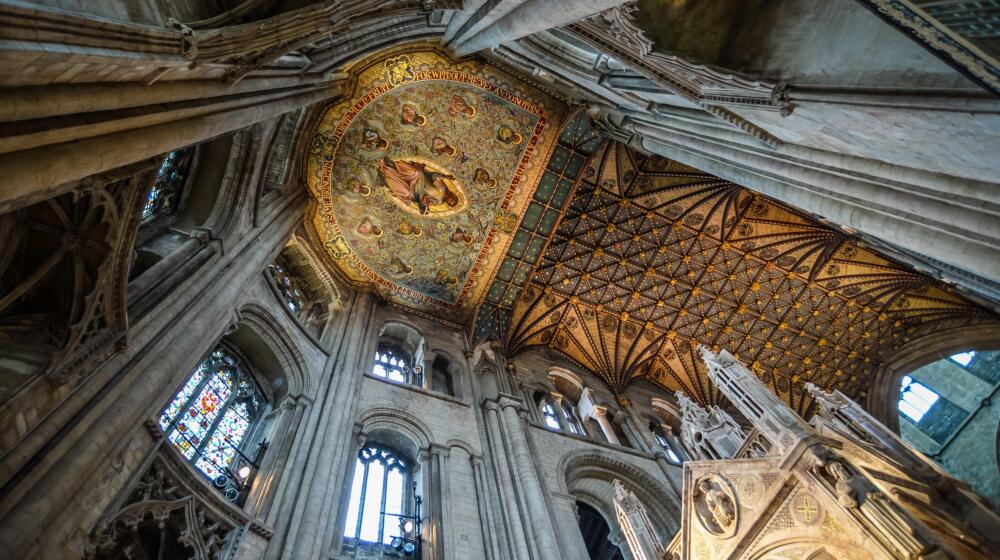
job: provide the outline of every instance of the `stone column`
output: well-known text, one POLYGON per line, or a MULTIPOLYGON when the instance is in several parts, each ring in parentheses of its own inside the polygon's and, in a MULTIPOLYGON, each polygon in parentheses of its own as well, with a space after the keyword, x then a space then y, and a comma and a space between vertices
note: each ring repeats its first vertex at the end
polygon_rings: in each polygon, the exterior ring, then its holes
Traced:
POLYGON ((535 33, 569 24, 626 2, 628 0, 523 0, 510 9, 511 2, 486 2, 487 10, 479 9, 465 23, 450 45, 462 56, 510 42, 535 33), (498 17, 497 11, 508 10, 498 17))
POLYGON ((610 422, 607 418, 607 407, 600 405, 594 405, 592 416, 596 420, 609 442, 616 445, 621 445, 621 444, 610 422))
POLYGON ((273 550, 280 551, 281 558, 316 558, 322 555, 328 542, 340 543, 339 528, 329 522, 338 518, 335 513, 342 501, 342 482, 346 468, 345 456, 357 450, 351 443, 353 421, 362 379, 361 367, 367 361, 370 344, 374 298, 369 292, 356 293, 340 348, 329 360, 325 372, 332 380, 310 420, 318 426, 311 445, 304 449, 305 456, 298 459, 304 466, 304 475, 293 512, 288 525, 292 530, 286 543, 272 542, 273 550))
POLYGON ((560 428, 560 430, 566 433, 572 433, 564 414, 562 407, 563 395, 557 392, 551 392, 552 401, 560 428))
POLYGON ((259 518, 265 519, 268 524, 273 526, 276 520, 274 514, 280 499, 280 495, 291 491, 287 484, 283 484, 296 437, 306 410, 312 404, 311 399, 302 395, 288 396, 280 407, 281 413, 276 419, 279 423, 270 444, 268 452, 256 478, 253 491, 247 501, 245 508, 259 518), (276 495, 269 496, 272 492, 276 495))
POLYGON ((588 550, 579 525, 579 514, 576 497, 571 495, 558 493, 560 494, 551 494, 553 511, 560 535, 566 558, 581 559, 589 558, 588 550))
POLYGON ((493 509, 494 504, 487 492, 487 482, 482 457, 471 454, 470 459, 473 471, 473 479, 480 518, 480 524, 483 534, 486 560, 496 560, 500 557, 499 546, 497 540, 499 534, 493 521, 494 517, 493 509))
POLYGON ((491 453, 494 458, 494 467, 496 471, 498 490, 502 503, 501 509, 508 538, 508 545, 511 557, 516 560, 527 560, 531 557, 527 543, 523 521, 515 494, 516 490, 513 476, 511 471, 510 458, 501 427, 499 403, 491 400, 486 402, 484 406, 488 438, 487 441, 491 449, 491 453))
POLYGON ((425 510, 421 513, 427 520, 424 525, 425 537, 425 546, 429 546, 430 552, 429 557, 434 560, 442 560, 453 557, 453 547, 447 547, 448 535, 452 530, 451 520, 446 518, 446 514, 450 509, 450 486, 447 476, 447 462, 451 452, 448 447, 437 444, 432 444, 426 449, 421 451, 420 461, 424 464, 425 479, 424 504, 425 510))
POLYGON ((560 553, 547 507, 544 492, 533 461, 521 415, 524 402, 509 395, 500 395, 499 403, 504 431, 510 444, 510 453, 522 494, 526 505, 529 525, 537 548, 533 557, 540 558, 560 558, 560 553))

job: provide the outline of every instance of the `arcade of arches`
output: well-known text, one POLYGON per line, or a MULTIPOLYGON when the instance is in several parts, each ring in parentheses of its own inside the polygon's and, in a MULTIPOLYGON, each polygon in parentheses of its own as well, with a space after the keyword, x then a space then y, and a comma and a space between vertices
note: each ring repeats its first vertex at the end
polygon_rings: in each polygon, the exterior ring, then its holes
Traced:
POLYGON ((992 558, 1000 548, 1000 85, 998 3, 914 0, 631 1, 619 0, 95 0, 0 0, 0 543, 10 558, 171 559, 697 560, 926 559, 992 558))

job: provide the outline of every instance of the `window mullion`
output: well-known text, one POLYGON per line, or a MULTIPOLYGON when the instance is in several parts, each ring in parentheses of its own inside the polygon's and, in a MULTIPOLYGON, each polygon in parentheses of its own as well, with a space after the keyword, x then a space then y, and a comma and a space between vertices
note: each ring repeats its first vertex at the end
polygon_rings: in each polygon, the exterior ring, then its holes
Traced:
POLYGON ((362 484, 361 489, 359 509, 354 538, 360 541, 360 533, 363 522, 367 491, 367 486, 369 471, 369 462, 361 461, 364 468, 362 484))
MULTIPOLYGON (((177 423, 200 395, 213 375, 209 371, 208 375, 204 375, 202 380, 186 401, 183 407, 181 407, 164 432, 168 434, 175 428, 177 423)), ((187 377, 184 384, 178 392, 182 391, 187 382, 198 371, 197 370, 187 377)), ((202 364, 199 364, 199 370, 202 364)))
MULTIPOLYGON (((383 479, 380 512, 385 512, 387 495, 388 475, 390 468, 388 462, 384 462, 383 479)), ((378 540, 380 547, 383 541, 385 519, 385 513, 380 513, 379 523, 378 540)))

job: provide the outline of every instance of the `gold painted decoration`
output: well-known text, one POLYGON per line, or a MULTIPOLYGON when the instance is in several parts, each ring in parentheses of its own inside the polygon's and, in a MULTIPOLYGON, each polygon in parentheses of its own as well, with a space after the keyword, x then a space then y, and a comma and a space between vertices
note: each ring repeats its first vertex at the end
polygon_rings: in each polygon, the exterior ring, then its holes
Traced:
POLYGON ((803 389, 806 382, 840 390, 854 399, 864 397, 880 364, 907 344, 980 323, 1000 324, 996 315, 956 295, 950 289, 867 248, 861 240, 743 188, 663 157, 647 157, 611 140, 595 152, 529 284, 514 304, 504 341, 510 354, 535 346, 549 346, 602 377, 619 395, 634 378, 645 377, 671 391, 682 390, 706 405, 717 399, 696 349, 699 344, 726 349, 751 366, 767 385, 803 415, 813 401, 803 389))
POLYGON ((496 68, 477 61, 455 63, 433 49, 397 53, 357 70, 354 94, 327 109, 319 124, 308 156, 306 179, 317 205, 311 223, 339 268, 355 283, 374 286, 386 299, 425 312, 455 311, 448 319, 465 323, 484 293, 526 208, 555 140, 555 127, 566 107, 496 68))

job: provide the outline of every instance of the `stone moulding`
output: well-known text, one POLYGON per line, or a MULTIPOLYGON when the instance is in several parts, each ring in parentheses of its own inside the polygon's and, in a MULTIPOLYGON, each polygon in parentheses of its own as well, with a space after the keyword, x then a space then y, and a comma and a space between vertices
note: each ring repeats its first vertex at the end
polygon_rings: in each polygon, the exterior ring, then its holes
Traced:
POLYGON ((891 25, 899 29, 930 50, 947 63, 993 93, 1000 93, 1000 70, 995 59, 983 52, 912 3, 906 0, 857 0, 863 5, 891 25))
POLYGON ((657 51, 654 45, 635 23, 632 15, 637 9, 636 4, 630 3, 606 11, 571 25, 570 29, 586 41, 618 58, 634 69, 661 85, 666 89, 698 105, 707 112, 737 127, 773 148, 781 147, 781 141, 766 131, 734 113, 725 107, 748 107, 779 112, 783 116, 789 116, 794 109, 787 84, 762 81, 690 62, 678 56, 657 51))
POLYGON ((165 440, 155 421, 149 420, 144 424, 158 444, 147 469, 130 488, 126 489, 107 514, 97 523, 90 541, 84 548, 84 559, 106 558, 131 547, 127 539, 145 523, 153 523, 162 529, 168 525, 178 532, 177 541, 192 552, 194 558, 199 560, 236 558, 243 535, 248 531, 268 540, 274 535, 272 529, 225 500, 205 483, 165 440))

